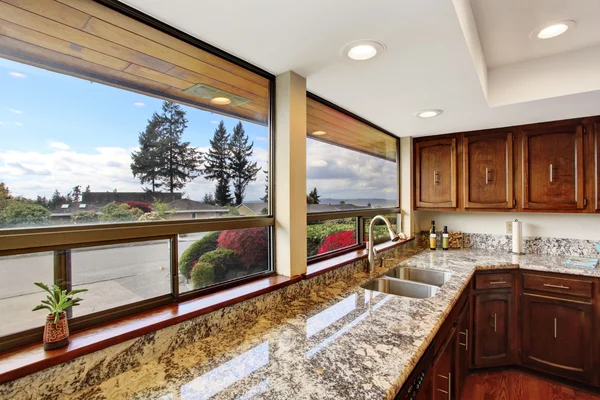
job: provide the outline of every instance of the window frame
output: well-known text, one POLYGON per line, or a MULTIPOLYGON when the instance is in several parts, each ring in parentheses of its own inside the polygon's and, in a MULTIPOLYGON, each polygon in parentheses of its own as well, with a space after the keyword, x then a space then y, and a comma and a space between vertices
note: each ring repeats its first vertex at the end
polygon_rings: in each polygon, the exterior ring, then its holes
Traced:
MULTIPOLYGON (((349 253, 358 250, 367 248, 364 239, 364 218, 371 217, 378 215, 396 214, 401 217, 401 203, 400 138, 367 120, 312 93, 307 91, 307 97, 371 127, 393 138, 396 143, 396 185, 397 189, 396 198, 396 207, 378 208, 367 208, 344 211, 325 212, 313 213, 307 213, 307 222, 347 218, 356 218, 356 226, 355 230, 357 239, 357 244, 318 255, 307 257, 307 264, 309 265, 349 253)), ((397 231, 402 231, 402 219, 397 217, 397 231)))
MULTIPOLYGON (((92 0, 120 14, 138 21, 148 26, 232 63, 269 81, 268 122, 269 145, 268 180, 268 215, 221 218, 119 223, 104 223, 89 225, 59 226, 13 229, 0 229, 0 257, 54 251, 54 281, 66 290, 70 284, 70 257, 56 257, 77 248, 157 240, 170 240, 171 280, 171 293, 69 319, 70 332, 74 332, 167 305, 185 301, 276 274, 275 265, 275 195, 274 191, 275 173, 275 75, 181 31, 116 0, 92 0), (178 247, 178 234, 184 234, 249 228, 268 227, 268 270, 179 294, 178 247)), ((0 337, 0 354, 28 344, 39 342, 44 330, 42 318, 39 326, 0 337)), ((156 95, 151 89, 143 90, 139 87, 121 86, 125 90, 156 95)), ((51 70, 56 66, 46 65, 51 70)))

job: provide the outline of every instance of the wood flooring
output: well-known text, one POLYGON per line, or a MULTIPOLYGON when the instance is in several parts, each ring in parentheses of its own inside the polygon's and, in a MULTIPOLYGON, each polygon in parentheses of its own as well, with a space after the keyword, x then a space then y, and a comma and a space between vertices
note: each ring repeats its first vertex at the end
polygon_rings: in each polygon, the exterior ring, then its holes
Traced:
POLYGON ((595 394, 536 377, 519 371, 503 371, 499 372, 481 373, 468 376, 461 396, 461 400, 600 400, 600 394, 595 394))

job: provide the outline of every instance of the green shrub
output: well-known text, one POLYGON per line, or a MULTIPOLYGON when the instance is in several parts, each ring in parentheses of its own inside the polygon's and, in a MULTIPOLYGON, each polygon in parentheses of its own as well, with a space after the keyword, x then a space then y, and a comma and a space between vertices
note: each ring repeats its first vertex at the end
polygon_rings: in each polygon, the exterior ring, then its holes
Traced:
POLYGON ((204 287, 214 283, 215 277, 215 272, 212 265, 207 263, 199 262, 195 264, 191 272, 191 277, 193 288, 196 289, 204 287))
POLYGON ((80 210, 73 212, 71 216, 71 220, 76 224, 89 223, 93 223, 98 221, 98 216, 96 212, 95 211, 85 210, 80 210))
POLYGON ((153 211, 151 212, 145 213, 137 220, 140 222, 157 221, 161 221, 165 219, 158 213, 159 212, 153 211))
POLYGON ((244 269, 243 268, 242 262, 235 252, 229 249, 224 248, 220 248, 206 253, 201 256, 198 261, 199 264, 204 263, 212 265, 214 273, 215 282, 220 282, 224 280, 228 271, 244 269))
POLYGON ((132 221, 136 221, 144 214, 141 210, 137 208, 132 208, 126 204, 119 204, 112 202, 107 204, 99 209, 101 214, 99 218, 103 222, 115 222, 132 221))
POLYGON ((47 225, 50 221, 51 212, 40 205, 13 200, 10 200, 0 215, 0 225, 5 227, 32 226, 47 225))
POLYGON ((203 254, 213 251, 217 249, 217 240, 221 231, 209 233, 191 245, 188 249, 184 251, 179 261, 179 270, 182 275, 189 279, 193 265, 203 254))

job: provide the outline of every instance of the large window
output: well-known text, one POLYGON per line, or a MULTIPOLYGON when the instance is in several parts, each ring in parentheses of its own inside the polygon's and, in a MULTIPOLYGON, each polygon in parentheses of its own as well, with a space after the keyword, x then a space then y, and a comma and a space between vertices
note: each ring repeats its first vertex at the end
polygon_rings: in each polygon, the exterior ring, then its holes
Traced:
POLYGON ((52 0, 9 3, 0 0, 0 239, 0 304, 16 314, 0 333, 0 351, 28 341, 39 340, 43 314, 29 312, 41 296, 34 282, 55 283, 66 289, 87 288, 82 304, 71 311, 72 327, 76 329, 161 304, 166 304, 272 272, 272 218, 270 197, 272 76, 232 58, 227 60, 216 55, 210 47, 182 34, 177 38, 90 0, 66 3, 52 0))
MULTIPOLYGON (((363 247, 367 239, 370 217, 380 214, 387 214, 394 225, 396 221, 396 214, 399 210, 398 183, 398 139, 344 112, 311 95, 307 100, 307 201, 308 223, 307 230, 308 244, 307 251, 309 259, 317 260, 329 255, 363 247)), ((374 230, 376 244, 390 239, 386 229, 378 220, 374 230)))

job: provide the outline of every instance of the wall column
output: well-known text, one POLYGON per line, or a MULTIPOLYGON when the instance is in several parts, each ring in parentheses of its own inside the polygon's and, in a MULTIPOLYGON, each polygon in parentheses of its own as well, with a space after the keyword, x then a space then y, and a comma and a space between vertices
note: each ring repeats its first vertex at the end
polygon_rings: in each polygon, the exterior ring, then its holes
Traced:
POLYGON ((413 146, 411 137, 402 137, 400 140, 400 187, 399 189, 401 193, 400 199, 401 199, 400 205, 402 218, 402 232, 408 237, 413 236, 415 231, 414 226, 415 220, 412 208, 412 201, 413 175, 412 170, 413 166, 412 153, 412 148, 413 146))
POLYGON ((306 272, 307 258, 307 247, 306 164, 306 128, 307 124, 306 107, 306 79, 290 70, 276 77, 275 151, 275 218, 276 270, 278 274, 289 276, 295 276, 306 272))

